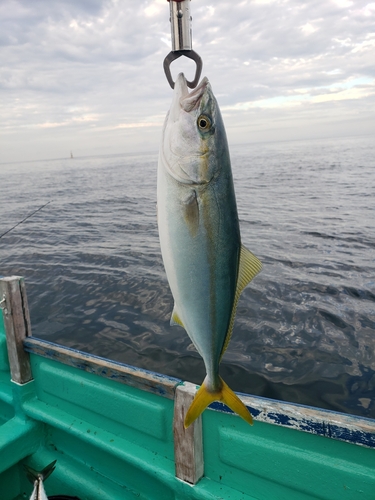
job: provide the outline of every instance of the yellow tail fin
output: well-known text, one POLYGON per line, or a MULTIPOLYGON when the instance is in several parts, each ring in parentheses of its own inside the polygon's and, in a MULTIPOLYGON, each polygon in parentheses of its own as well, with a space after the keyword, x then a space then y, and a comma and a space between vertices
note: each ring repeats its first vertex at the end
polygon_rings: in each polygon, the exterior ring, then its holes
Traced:
POLYGON ((252 426, 253 424, 253 420, 251 415, 247 408, 237 396, 221 378, 220 379, 222 385, 220 390, 213 392, 207 390, 204 381, 196 394, 192 403, 191 404, 185 417, 184 426, 185 428, 189 427, 194 420, 199 417, 201 413, 205 410, 208 405, 215 401, 220 401, 227 405, 232 411, 236 413, 252 426))

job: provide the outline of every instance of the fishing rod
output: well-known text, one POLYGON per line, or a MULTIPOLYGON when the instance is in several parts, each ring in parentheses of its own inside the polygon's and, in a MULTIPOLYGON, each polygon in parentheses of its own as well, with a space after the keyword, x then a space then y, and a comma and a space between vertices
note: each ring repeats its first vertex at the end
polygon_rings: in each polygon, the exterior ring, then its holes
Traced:
POLYGON ((50 201, 49 201, 30 214, 11 228, 2 234, 0 235, 0 239, 18 226, 34 215, 36 213, 41 210, 50 203, 52 202, 50 201))
POLYGON ((171 76, 170 65, 174 60, 182 56, 192 59, 196 64, 196 70, 194 79, 191 81, 187 81, 187 86, 193 89, 197 86, 202 70, 203 63, 201 58, 192 48, 192 26, 191 28, 192 18, 190 12, 190 0, 167 0, 170 4, 170 14, 171 32, 172 50, 166 57, 163 64, 166 77, 172 89, 174 88, 174 82, 172 76, 171 76))

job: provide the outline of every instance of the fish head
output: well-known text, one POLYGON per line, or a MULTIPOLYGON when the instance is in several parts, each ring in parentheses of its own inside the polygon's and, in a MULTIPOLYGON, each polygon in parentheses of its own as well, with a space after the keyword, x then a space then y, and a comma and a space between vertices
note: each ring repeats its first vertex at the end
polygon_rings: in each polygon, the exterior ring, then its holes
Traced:
POLYGON ((186 184, 202 185, 207 184, 220 174, 223 155, 229 155, 225 131, 219 108, 208 80, 205 76, 201 82, 193 91, 189 92, 184 74, 180 72, 175 83, 174 93, 172 103, 164 125, 162 144, 162 151, 165 161, 164 163, 169 173, 179 182, 186 184))

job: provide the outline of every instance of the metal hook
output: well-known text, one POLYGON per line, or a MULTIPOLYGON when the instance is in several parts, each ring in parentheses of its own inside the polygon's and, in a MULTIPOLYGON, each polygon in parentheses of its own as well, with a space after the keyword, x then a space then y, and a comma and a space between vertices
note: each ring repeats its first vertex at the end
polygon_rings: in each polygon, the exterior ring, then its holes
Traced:
POLYGON ((194 80, 185 82, 189 88, 194 89, 197 85, 199 81, 201 75, 203 63, 201 58, 195 51, 191 50, 182 50, 178 51, 171 51, 166 57, 163 64, 166 77, 172 89, 174 89, 175 84, 172 78, 170 69, 170 65, 173 61, 182 56, 185 56, 193 60, 196 64, 196 70, 194 80))
POLYGON ((190 14, 190 0, 168 0, 170 3, 170 12, 171 34, 172 50, 165 59, 163 64, 166 77, 172 89, 174 88, 174 82, 171 75, 170 68, 170 64, 176 59, 183 55, 193 60, 196 64, 196 70, 194 79, 191 81, 187 81, 187 86, 193 89, 197 86, 202 70, 202 61, 200 57, 196 52, 192 50, 192 30, 191 26, 192 18, 190 14))

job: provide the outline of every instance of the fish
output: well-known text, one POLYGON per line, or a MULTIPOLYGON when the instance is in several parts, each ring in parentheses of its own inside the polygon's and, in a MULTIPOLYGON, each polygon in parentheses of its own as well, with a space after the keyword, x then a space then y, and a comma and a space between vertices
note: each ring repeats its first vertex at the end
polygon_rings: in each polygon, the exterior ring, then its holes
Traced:
POLYGON ((44 487, 44 482, 52 473, 55 469, 56 460, 55 460, 49 464, 41 471, 37 471, 29 466, 25 465, 24 466, 29 480, 34 486, 32 493, 29 500, 48 500, 44 487))
POLYGON ((188 428, 213 401, 221 401, 252 426, 253 420, 247 408, 219 375, 219 364, 231 338, 238 301, 241 293, 247 285, 262 269, 261 261, 241 243, 239 223, 227 138, 220 110, 208 79, 204 77, 201 82, 193 91, 189 92, 184 74, 180 73, 176 79, 171 106, 164 123, 158 161, 157 180, 157 216, 161 253, 168 281, 174 300, 171 325, 180 325, 185 329, 196 349, 203 359, 207 374, 195 396, 185 416, 184 427, 188 428))

